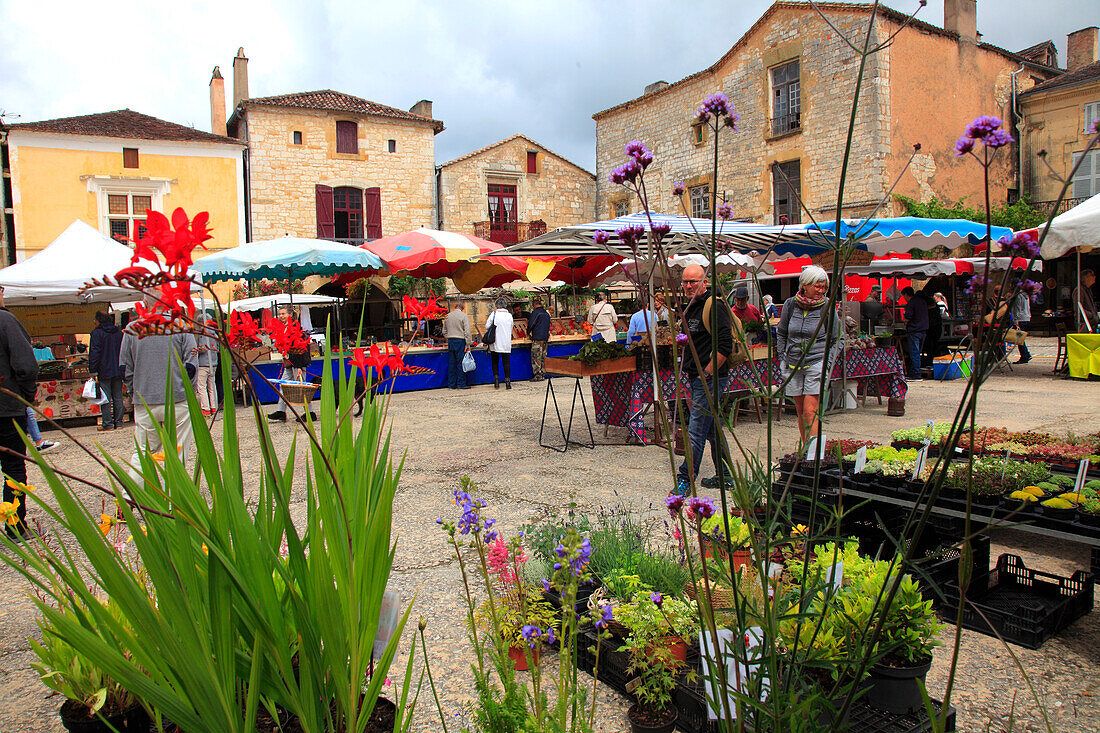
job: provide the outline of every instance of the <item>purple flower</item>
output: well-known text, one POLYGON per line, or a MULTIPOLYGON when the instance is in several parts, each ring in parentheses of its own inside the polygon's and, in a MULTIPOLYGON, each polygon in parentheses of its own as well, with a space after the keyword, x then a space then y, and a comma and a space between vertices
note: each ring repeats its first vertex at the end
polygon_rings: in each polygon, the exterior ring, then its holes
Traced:
POLYGON ((976 141, 973 139, 965 137, 961 137, 956 143, 955 148, 955 156, 960 157, 972 151, 976 141))
POLYGON ((543 587, 546 592, 550 592, 551 588, 551 585, 549 580, 544 578, 542 582, 543 586, 543 587))
POLYGON ((560 542, 554 549, 556 555, 560 558, 565 558, 567 551, 564 545, 560 542))
POLYGON ((661 242, 671 231, 671 225, 668 223, 659 223, 653 225, 651 228, 651 234, 654 242, 661 242))
POLYGON ((562 568, 562 564, 559 562, 555 562, 552 566, 554 570, 559 570, 562 568))
POLYGON ((731 115, 728 97, 720 92, 707 97, 700 106, 697 111, 697 119, 705 122, 711 116, 718 117, 731 115))
POLYGON ((484 538, 486 544, 491 544, 497 538, 498 534, 496 531, 490 531, 485 534, 484 538))
POLYGON ((666 506, 671 516, 674 517, 678 515, 682 510, 685 496, 673 494, 667 497, 666 500, 666 506))
POLYGON ((487 519, 484 523, 484 527, 487 529, 492 527, 496 520, 494 519, 487 519))
POLYGON ((654 604, 659 608, 661 608, 663 603, 663 598, 661 593, 656 591, 651 594, 651 599, 654 604))
POLYGON ((969 280, 965 291, 970 295, 981 296, 985 290, 988 282, 986 276, 982 275, 974 275, 969 280))
POLYGON ((733 208, 731 204, 727 202, 723 202, 717 206, 716 212, 718 218, 724 221, 727 221, 733 217, 733 208))
POLYGON ((672 190, 672 195, 677 197, 682 196, 686 192, 686 188, 685 184, 681 181, 677 181, 673 183, 672 190))
POLYGON ((527 624, 523 626, 521 632, 522 638, 527 641, 532 650, 536 647, 538 638, 542 635, 542 631, 539 627, 527 624))
POLYGON ((601 607, 601 616, 594 622, 594 626, 598 629, 602 629, 613 619, 613 613, 612 606, 606 604, 601 607))
POLYGON ((1028 294, 1032 302, 1037 302, 1039 296, 1041 292, 1042 286, 1038 282, 1030 280, 1024 280, 1020 285, 1020 289, 1028 294))
POLYGON ((625 153, 629 156, 643 169, 653 162, 653 155, 640 140, 634 140, 627 144, 625 148, 625 153))
POLYGON ((1003 120, 989 115, 981 115, 972 121, 966 128, 964 132, 964 136, 974 139, 983 139, 998 129, 1003 124, 1003 120))
POLYGON ((725 126, 730 128, 733 130, 737 130, 737 123, 740 119, 741 115, 738 113, 731 113, 724 118, 723 122, 725 126))
POLYGON ((1015 257, 1022 257, 1028 259, 1038 255, 1039 251, 1038 243, 1029 236, 1023 233, 1017 233, 1014 235, 1006 235, 997 240, 1003 255, 1015 257))
POLYGON ((1098 119, 1094 120, 1089 130, 1089 134, 1100 134, 1100 118, 1096 118, 1098 119))
POLYGON ((695 516, 707 519, 713 516, 715 512, 715 507, 713 501, 710 497, 692 497, 689 501, 689 508, 695 516))
POLYGON ((625 246, 634 247, 641 239, 645 234, 645 228, 639 225, 635 225, 622 228, 616 231, 616 234, 625 246))
POLYGON ((593 236, 593 242, 598 245, 606 245, 610 239, 610 235, 605 231, 601 230, 596 232, 593 236))
POLYGON ((556 642, 556 638, 555 633, 553 627, 549 627, 546 632, 546 639, 547 643, 552 645, 556 642))
POLYGON ((687 334, 680 333, 676 335, 675 340, 677 344, 682 344, 687 342, 689 338, 687 334))
POLYGON ((643 166, 636 160, 632 159, 612 171, 609 177, 610 182, 616 184, 623 184, 627 182, 633 182, 643 170, 643 166))
POLYGON ((999 130, 995 130, 985 137, 983 140, 984 145, 989 148, 998 148, 1014 142, 1014 138, 1007 132, 999 130))

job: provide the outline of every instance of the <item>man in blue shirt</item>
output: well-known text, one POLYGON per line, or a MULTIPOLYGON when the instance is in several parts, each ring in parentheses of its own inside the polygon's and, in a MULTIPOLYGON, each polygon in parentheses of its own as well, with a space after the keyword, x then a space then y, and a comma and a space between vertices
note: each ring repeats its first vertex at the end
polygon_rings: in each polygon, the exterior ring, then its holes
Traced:
POLYGON ((633 342, 641 339, 641 335, 648 332, 649 327, 656 328, 657 320, 657 316, 653 311, 648 308, 648 295, 644 293, 640 293, 638 300, 639 310, 632 315, 629 324, 627 332, 626 341, 628 345, 633 342))

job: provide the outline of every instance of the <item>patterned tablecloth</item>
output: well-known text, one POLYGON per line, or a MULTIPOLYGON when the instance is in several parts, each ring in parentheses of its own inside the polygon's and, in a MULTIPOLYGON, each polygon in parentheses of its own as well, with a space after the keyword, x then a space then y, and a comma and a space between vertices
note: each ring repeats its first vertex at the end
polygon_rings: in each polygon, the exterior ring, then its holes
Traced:
MULTIPOLYGON (((38 382, 35 402, 38 408, 47 418, 60 419, 83 417, 96 417, 101 413, 100 406, 89 402, 81 396, 85 380, 50 380, 38 382)), ((128 413, 132 409, 132 405, 128 392, 124 390, 124 406, 128 413)))
MULTIPOLYGON (((597 424, 629 427, 633 433, 644 445, 647 441, 644 417, 653 395, 652 378, 650 370, 591 376, 592 397, 597 424)), ((845 359, 837 361, 832 373, 832 381, 846 379, 876 384, 880 395, 904 400, 907 390, 901 358, 896 348, 876 348, 845 351, 845 359)), ((747 362, 731 371, 726 394, 760 390, 764 385, 773 386, 782 382, 778 360, 773 358, 747 362)), ((661 370, 659 374, 664 398, 668 402, 675 398, 673 387, 675 379, 673 370, 661 370)), ((685 397, 689 394, 687 377, 681 374, 681 395, 685 397)))

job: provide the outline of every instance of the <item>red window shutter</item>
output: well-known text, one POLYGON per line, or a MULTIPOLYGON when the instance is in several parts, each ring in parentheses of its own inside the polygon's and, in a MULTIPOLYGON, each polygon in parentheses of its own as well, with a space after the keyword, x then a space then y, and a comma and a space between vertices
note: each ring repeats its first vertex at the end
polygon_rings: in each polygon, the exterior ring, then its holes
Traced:
POLYGON ((537 173, 537 152, 533 151, 527 151, 527 167, 526 172, 529 174, 533 174, 537 173))
POLYGON ((331 238, 335 236, 333 188, 318 183, 315 187, 317 230, 317 238, 331 238))
POLYGON ((336 152, 344 154, 358 154, 357 128, 357 123, 353 121, 336 121, 336 152))
POLYGON ((382 237, 382 221, 381 192, 379 187, 365 188, 365 235, 367 239, 376 239, 382 237))

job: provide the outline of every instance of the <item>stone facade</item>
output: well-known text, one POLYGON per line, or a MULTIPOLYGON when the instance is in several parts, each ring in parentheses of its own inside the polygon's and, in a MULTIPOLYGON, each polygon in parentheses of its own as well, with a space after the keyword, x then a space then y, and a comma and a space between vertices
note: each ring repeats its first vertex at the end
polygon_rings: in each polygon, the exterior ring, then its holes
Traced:
POLYGON ((491 183, 516 186, 517 218, 518 222, 544 221, 548 230, 563 226, 585 223, 593 220, 595 212, 596 183, 593 174, 556 154, 529 138, 519 134, 441 165, 438 170, 440 198, 440 229, 469 234, 475 234, 475 223, 489 220, 487 188, 491 183), (526 172, 529 152, 535 152, 535 173, 526 172))
MULTIPOLYGON (((1100 118, 1100 64, 1094 63, 1095 75, 1078 83, 1046 89, 1040 88, 1021 97, 1020 109, 1026 125, 1025 130, 1023 156, 1024 185, 1033 202, 1052 202, 1057 199, 1063 186, 1062 179, 1068 177, 1073 168, 1076 156, 1084 151, 1091 136, 1086 131, 1086 120, 1100 118), (1046 151, 1046 165, 1039 157, 1039 151, 1046 151)), ((1076 185, 1071 184, 1065 195, 1070 199, 1083 199, 1100 192, 1100 183, 1097 183, 1095 165, 1100 162, 1100 153, 1092 152, 1092 165, 1086 167, 1093 178, 1090 185, 1086 175, 1079 175, 1076 185)))
MULTIPOLYGON (((735 218, 773 224, 772 165, 798 160, 802 201, 816 219, 834 217, 848 124, 861 59, 806 2, 776 2, 720 61, 708 69, 597 114, 597 215, 610 217, 623 202, 631 212, 641 208, 625 188, 607 182, 610 171, 625 161, 623 147, 634 138, 648 144, 656 159, 645 175, 652 208, 663 213, 685 213, 670 191, 675 180, 690 186, 712 183, 713 133, 705 128, 700 142, 692 125, 699 102, 717 91, 726 94, 741 117, 736 131, 722 130, 719 141, 719 179, 711 192, 733 204, 735 218), (773 134, 770 68, 798 59, 801 113, 797 131, 773 134)), ((868 59, 860 95, 843 200, 845 215, 868 215, 900 176, 895 192, 923 200, 933 197, 979 201, 983 176, 975 161, 954 158, 953 145, 968 122, 981 113, 1008 117, 1011 73, 1021 66, 1018 56, 969 41, 921 22, 902 30, 886 48, 868 59), (915 142, 923 147, 906 171, 915 142)), ((862 39, 870 16, 868 7, 831 4, 824 6, 829 19, 847 38, 862 39)), ((992 201, 1002 203, 1015 183, 1012 155, 1000 155, 991 172, 992 201)), ((901 17, 888 13, 876 19, 875 36, 881 43, 898 29, 901 17)), ((892 201, 877 213, 879 217, 898 213, 898 205, 892 201)), ((1033 73, 1043 80, 1045 72, 1036 66, 1033 73)))
POLYGON ((381 188, 382 236, 386 236, 421 227, 431 227, 435 221, 434 164, 434 136, 437 132, 431 120, 416 121, 335 111, 267 106, 245 102, 237 114, 236 135, 249 143, 249 180, 251 195, 252 241, 287 235, 313 237, 318 235, 315 192, 317 183, 335 188, 346 186, 362 189, 381 188), (336 121, 357 121, 358 154, 336 153, 336 121), (388 152, 391 139, 395 144, 396 152, 388 152), (295 144, 295 132, 300 133, 301 144, 295 144))

